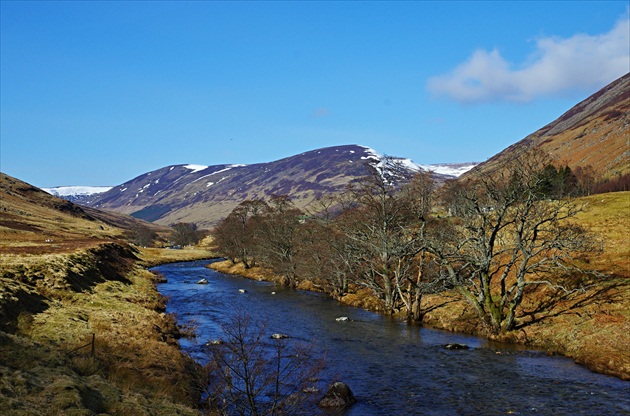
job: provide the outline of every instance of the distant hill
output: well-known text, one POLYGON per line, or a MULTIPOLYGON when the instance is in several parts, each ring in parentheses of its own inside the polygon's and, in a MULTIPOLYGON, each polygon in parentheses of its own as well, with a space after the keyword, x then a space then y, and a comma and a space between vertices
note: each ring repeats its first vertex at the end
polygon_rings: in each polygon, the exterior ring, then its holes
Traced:
POLYGON ((40 188, 50 194, 75 203, 82 204, 88 204, 94 195, 105 192, 111 189, 111 186, 57 186, 59 187, 47 188, 40 188))
POLYGON ((129 216, 115 213, 103 212, 92 208, 79 206, 71 202, 54 196, 16 178, 0 173, 0 251, 5 254, 34 254, 72 251, 79 248, 92 247, 108 241, 120 239, 124 232, 140 225, 151 228, 157 232, 167 232, 164 227, 144 222, 129 216))
MULTIPOLYGON (((213 166, 183 165, 168 166, 139 176, 104 193, 95 195, 88 205, 100 209, 126 213, 135 217, 165 225, 178 222, 193 222, 202 227, 210 227, 226 216, 241 202, 248 199, 268 199, 273 195, 289 195, 298 207, 307 208, 318 196, 340 192, 350 183, 370 173, 367 166, 380 166, 392 181, 404 182, 423 169, 408 159, 383 157, 370 148, 356 145, 347 145, 314 150, 272 162, 249 165, 217 165, 213 166)), ((436 180, 443 180, 452 176, 434 173, 436 180)))
POLYGON ((562 164, 566 164, 571 168, 591 166, 599 179, 608 179, 630 173, 630 73, 613 82, 573 107, 557 119, 504 150, 476 167, 476 172, 491 169, 514 153, 533 146, 541 148, 553 156, 562 164))

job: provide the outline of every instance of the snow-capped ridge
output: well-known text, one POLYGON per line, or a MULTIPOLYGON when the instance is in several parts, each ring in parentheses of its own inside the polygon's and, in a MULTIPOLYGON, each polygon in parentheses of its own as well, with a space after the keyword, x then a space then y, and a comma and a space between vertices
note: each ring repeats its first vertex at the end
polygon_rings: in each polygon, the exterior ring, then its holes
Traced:
POLYGON ((60 197, 73 196, 84 196, 107 192, 114 187, 108 186, 57 186, 59 187, 45 188, 41 188, 46 192, 52 195, 60 197))
POLYGON ((465 163, 443 164, 421 165, 420 164, 420 168, 429 171, 439 174, 455 177, 458 177, 465 173, 469 171, 480 163, 473 162, 471 163, 465 163))

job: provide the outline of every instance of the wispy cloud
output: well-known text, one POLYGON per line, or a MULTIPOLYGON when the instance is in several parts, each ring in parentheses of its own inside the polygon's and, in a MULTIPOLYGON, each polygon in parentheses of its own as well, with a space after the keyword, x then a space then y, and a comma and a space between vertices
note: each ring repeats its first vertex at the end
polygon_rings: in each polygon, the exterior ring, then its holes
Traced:
POLYGON ((599 35, 577 34, 569 38, 551 37, 543 37, 536 39, 536 50, 527 61, 517 66, 505 60, 498 50, 476 50, 466 62, 458 66, 449 73, 433 77, 428 80, 427 87, 433 94, 448 97, 462 103, 473 103, 499 101, 526 102, 541 96, 559 96, 578 89, 588 90, 601 87, 630 71, 630 21, 627 13, 609 32, 599 35))
POLYGON ((330 115, 330 110, 327 108, 322 108, 324 107, 316 109, 313 113, 313 116, 316 118, 326 117, 326 116, 330 115))

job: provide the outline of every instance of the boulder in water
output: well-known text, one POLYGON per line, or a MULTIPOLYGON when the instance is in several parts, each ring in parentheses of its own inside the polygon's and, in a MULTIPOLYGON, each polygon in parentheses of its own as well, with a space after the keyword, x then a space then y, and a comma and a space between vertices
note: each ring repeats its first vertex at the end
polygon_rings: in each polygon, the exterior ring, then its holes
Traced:
POLYGON ((351 390, 344 382, 336 382, 330 386, 330 387, 318 404, 320 407, 329 408, 337 408, 339 409, 348 407, 357 402, 351 390))
POLYGON ((444 344, 443 347, 444 349, 453 350, 467 350, 471 348, 469 346, 465 344, 454 343, 450 343, 448 344, 444 344))

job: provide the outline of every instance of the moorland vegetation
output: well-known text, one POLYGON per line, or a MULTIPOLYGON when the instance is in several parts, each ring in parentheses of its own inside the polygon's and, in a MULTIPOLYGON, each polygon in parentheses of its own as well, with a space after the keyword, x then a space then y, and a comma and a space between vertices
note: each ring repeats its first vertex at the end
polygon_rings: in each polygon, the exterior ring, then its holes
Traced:
POLYGON ((198 365, 180 351, 177 340, 182 334, 173 316, 165 313, 165 300, 157 291, 155 282, 158 278, 146 269, 147 265, 212 257, 212 253, 202 249, 171 250, 155 248, 143 249, 128 243, 132 228, 143 226, 153 231, 158 238, 167 239, 170 230, 112 214, 103 214, 103 220, 96 218, 93 212, 51 196, 14 178, 1 174, 0 231, 0 413, 13 415, 110 414, 130 415, 134 414, 197 415, 200 390, 198 365))

